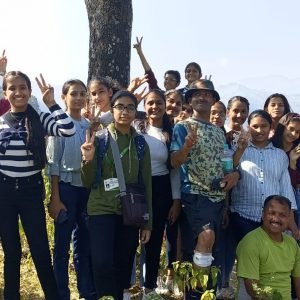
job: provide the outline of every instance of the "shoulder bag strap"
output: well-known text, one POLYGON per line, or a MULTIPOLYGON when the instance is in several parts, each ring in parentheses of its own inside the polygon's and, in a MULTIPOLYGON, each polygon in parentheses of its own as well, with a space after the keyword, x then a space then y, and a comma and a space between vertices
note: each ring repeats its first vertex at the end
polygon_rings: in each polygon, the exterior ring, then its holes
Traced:
POLYGON ((121 159, 118 145, 116 141, 113 138, 109 132, 109 138, 113 157, 116 171, 119 185, 120 192, 120 196, 123 196, 125 193, 126 195, 126 188, 124 176, 123 168, 121 159))

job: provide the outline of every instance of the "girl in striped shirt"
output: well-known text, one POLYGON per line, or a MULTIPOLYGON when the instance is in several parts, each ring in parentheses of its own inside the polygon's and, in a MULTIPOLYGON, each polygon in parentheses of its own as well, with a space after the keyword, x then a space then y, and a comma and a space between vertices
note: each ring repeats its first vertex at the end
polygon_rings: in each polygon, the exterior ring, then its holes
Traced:
POLYGON ((3 78, 3 90, 5 98, 10 102, 11 110, 0 118, 0 234, 4 255, 4 298, 12 300, 20 299, 20 266, 22 250, 21 249, 18 220, 20 219, 29 245, 32 258, 46 299, 52 300, 59 299, 52 266, 46 229, 45 213, 43 201, 44 197, 44 187, 41 171, 45 166, 46 162, 45 141, 45 135, 72 136, 76 132, 72 121, 55 102, 53 88, 45 82, 44 78, 36 79, 43 96, 43 100, 51 113, 37 113, 28 103, 31 93, 31 82, 27 75, 19 71, 10 71, 3 78))

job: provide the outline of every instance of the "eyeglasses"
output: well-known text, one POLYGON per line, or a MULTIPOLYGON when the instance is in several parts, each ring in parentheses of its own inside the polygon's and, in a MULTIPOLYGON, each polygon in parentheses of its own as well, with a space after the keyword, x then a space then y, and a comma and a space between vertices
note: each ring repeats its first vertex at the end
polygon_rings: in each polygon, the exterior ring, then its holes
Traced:
POLYGON ((128 113, 131 113, 136 111, 136 108, 134 104, 130 104, 127 106, 122 105, 124 104, 118 104, 112 107, 120 112, 122 112, 126 109, 128 113))

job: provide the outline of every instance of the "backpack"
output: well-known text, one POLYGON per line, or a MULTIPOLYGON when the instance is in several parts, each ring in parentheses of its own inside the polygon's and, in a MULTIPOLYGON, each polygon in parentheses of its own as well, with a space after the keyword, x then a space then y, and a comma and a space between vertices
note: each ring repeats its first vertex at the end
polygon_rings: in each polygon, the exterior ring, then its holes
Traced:
MULTIPOLYGON (((109 136, 110 134, 107 128, 106 129, 99 131, 96 135, 96 147, 98 151, 97 152, 97 166, 95 179, 93 183, 92 188, 97 188, 100 182, 101 174, 102 169, 101 168, 103 159, 108 149, 109 145, 109 136)), ((145 150, 145 144, 146 142, 144 136, 143 136, 139 134, 134 137, 135 147, 136 145, 137 154, 139 162, 143 159, 145 150)), ((139 170, 139 177, 140 175, 140 168, 139 170)))

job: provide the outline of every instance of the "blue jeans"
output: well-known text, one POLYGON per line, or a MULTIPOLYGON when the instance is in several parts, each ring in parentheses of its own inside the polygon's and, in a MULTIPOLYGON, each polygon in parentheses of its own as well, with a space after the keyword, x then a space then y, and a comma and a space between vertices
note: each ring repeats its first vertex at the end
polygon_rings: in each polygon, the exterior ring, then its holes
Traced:
MULTIPOLYGON (((218 281, 218 288, 220 289, 223 287, 227 287, 229 283, 230 277, 230 275, 232 271, 235 260, 235 251, 233 250, 235 247, 234 236, 232 226, 229 225, 225 230, 223 227, 220 232, 219 245, 220 256, 220 260, 221 276, 219 276, 218 281)), ((229 223, 230 225, 230 213, 229 215, 229 223)))
POLYGON ((37 272, 46 300, 57 300, 59 299, 51 261, 51 256, 49 248, 43 199, 44 189, 42 177, 40 173, 32 176, 21 178, 14 178, 6 176, 0 173, 0 233, 1 241, 4 253, 4 279, 5 283, 4 290, 4 299, 13 300, 20 300, 20 295, 19 291, 20 285, 20 266, 22 250, 20 240, 19 223, 20 218, 30 249, 30 253, 36 268, 37 272))
POLYGON ((89 234, 87 228, 87 218, 86 207, 89 194, 89 190, 83 187, 77 187, 60 181, 59 188, 60 199, 66 207, 68 216, 68 220, 61 224, 55 223, 55 235, 54 258, 54 268, 55 276, 61 300, 70 300, 69 279, 68 273, 69 265, 69 253, 71 238, 73 243, 73 258, 77 279, 77 286, 80 298, 91 299, 96 299, 95 289, 94 289, 92 273, 89 240, 89 234))

